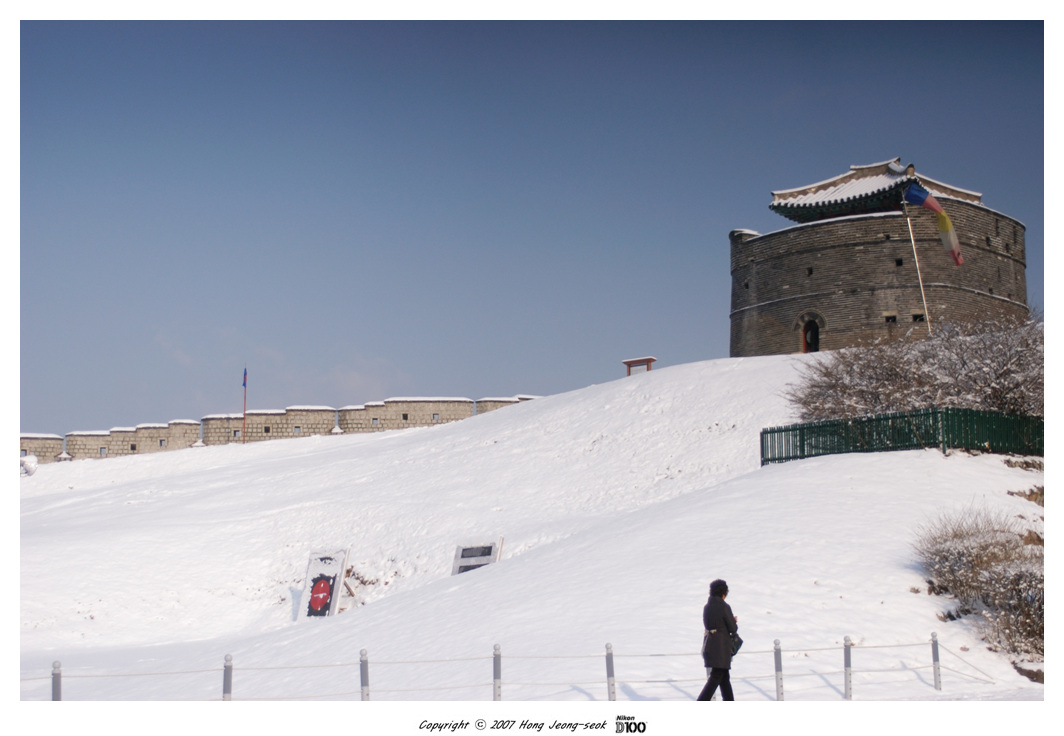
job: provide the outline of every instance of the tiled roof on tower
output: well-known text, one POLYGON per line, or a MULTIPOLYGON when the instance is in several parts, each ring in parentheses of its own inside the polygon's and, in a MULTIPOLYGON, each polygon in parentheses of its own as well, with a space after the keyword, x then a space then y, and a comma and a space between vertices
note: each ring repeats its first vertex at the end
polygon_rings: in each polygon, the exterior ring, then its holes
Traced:
POLYGON ((916 173, 914 165, 900 166, 900 157, 888 161, 867 165, 852 165, 848 172, 820 182, 792 189, 773 191, 773 201, 769 206, 773 211, 795 222, 803 223, 845 216, 902 210, 902 192, 908 183, 919 183, 937 198, 941 197, 957 199, 981 205, 981 194, 955 187, 916 173))

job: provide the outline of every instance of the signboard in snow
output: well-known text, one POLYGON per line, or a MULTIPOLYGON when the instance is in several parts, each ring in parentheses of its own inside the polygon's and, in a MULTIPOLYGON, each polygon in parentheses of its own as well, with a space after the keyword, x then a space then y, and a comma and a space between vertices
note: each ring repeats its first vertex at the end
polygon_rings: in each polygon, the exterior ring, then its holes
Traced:
POLYGON ((498 561, 501 553, 503 538, 499 538, 498 542, 474 545, 457 545, 452 571, 452 575, 463 573, 498 561))
POLYGON ((344 578, 349 550, 341 550, 333 552, 312 552, 309 560, 300 610, 300 617, 325 616, 335 614, 341 597, 340 587, 344 578))

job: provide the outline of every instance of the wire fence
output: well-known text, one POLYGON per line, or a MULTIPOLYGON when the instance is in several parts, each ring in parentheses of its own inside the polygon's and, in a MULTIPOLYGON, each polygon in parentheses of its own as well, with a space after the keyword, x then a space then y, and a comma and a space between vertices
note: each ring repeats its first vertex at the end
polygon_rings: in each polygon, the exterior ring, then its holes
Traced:
MULTIPOLYGON (((569 655, 510 655, 506 656, 507 679, 503 678, 503 652, 498 644, 490 656, 435 659, 373 660, 374 682, 378 673, 384 671, 384 687, 371 686, 369 654, 363 649, 358 660, 319 664, 242 666, 238 669, 228 653, 221 668, 128 672, 63 672, 61 662, 54 662, 51 675, 25 676, 20 682, 51 680, 51 700, 62 700, 64 682, 108 678, 143 678, 221 675, 220 698, 175 697, 179 699, 233 700, 236 675, 248 685, 237 699, 247 701, 339 699, 371 700, 371 694, 390 698, 420 700, 446 693, 459 700, 482 699, 490 691, 492 700, 503 700, 504 688, 519 690, 518 700, 544 699, 528 692, 535 687, 556 692, 557 687, 580 691, 587 699, 617 701, 617 687, 668 686, 686 693, 685 687, 705 681, 705 677, 670 677, 667 671, 687 671, 697 652, 616 654, 608 643, 604 653, 569 655), (278 680, 255 675, 358 667, 359 689, 339 687, 326 692, 300 693, 289 678, 279 678, 289 691, 271 694, 265 689, 278 680), (410 668, 424 669, 427 665, 461 666, 463 679, 429 686, 399 686, 414 681, 410 668), (558 679, 540 679, 543 660, 552 660, 558 679), (663 660, 656 668, 665 672, 646 676, 646 664, 634 665, 638 660, 663 660), (629 677, 617 677, 617 660, 632 664, 629 677), (538 667, 521 666, 534 662, 538 667)), ((778 639, 771 650, 742 650, 743 675, 731 677, 733 685, 745 684, 768 699, 784 700, 784 680, 792 686, 806 678, 817 678, 846 700, 853 699, 855 675, 864 685, 897 683, 899 675, 910 678, 930 670, 929 686, 941 692, 943 670, 965 680, 996 684, 992 677, 939 643, 934 632, 928 641, 899 644, 874 645, 856 644, 847 636, 842 645, 784 650, 778 639), (905 660, 892 654, 885 657, 880 653, 904 649, 925 650, 905 660), (772 655, 772 668, 766 664, 759 675, 756 664, 762 655, 772 655), (940 652, 951 655, 954 668, 941 664, 940 652), (774 680, 774 693, 762 684, 774 680), (854 665, 854 650, 858 651, 858 666, 854 665)), ((206 682, 197 677, 195 692, 202 692, 206 682)), ((340 676, 342 683, 353 682, 353 673, 340 676)))

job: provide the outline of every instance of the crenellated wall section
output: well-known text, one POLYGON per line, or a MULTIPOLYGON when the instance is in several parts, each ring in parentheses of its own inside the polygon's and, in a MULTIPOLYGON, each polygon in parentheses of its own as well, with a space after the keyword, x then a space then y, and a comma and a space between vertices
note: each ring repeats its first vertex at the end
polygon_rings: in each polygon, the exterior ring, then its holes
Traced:
POLYGON ((511 397, 482 399, 478 401, 465 398, 432 398, 418 397, 396 398, 338 409, 324 406, 292 406, 282 410, 249 410, 244 414, 215 414, 204 416, 201 421, 177 420, 164 424, 142 424, 135 427, 117 427, 104 431, 70 432, 64 438, 58 435, 24 433, 20 435, 20 452, 22 456, 35 455, 40 463, 77 459, 128 456, 203 446, 262 441, 318 435, 363 433, 431 426, 457 421, 515 404, 534 397, 522 395, 511 397))

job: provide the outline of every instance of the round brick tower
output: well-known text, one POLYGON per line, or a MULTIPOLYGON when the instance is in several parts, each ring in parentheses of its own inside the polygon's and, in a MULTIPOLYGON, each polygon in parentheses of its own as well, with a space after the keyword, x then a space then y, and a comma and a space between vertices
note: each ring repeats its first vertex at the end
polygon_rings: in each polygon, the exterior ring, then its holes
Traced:
POLYGON ((797 224, 765 235, 741 228, 730 232, 732 288, 730 353, 732 357, 809 352, 855 346, 899 330, 934 328, 934 322, 951 319, 973 320, 995 315, 1027 315, 1024 226, 1019 221, 983 206, 980 194, 935 181, 894 160, 850 169, 847 173, 806 187, 773 192, 771 209, 797 224), (940 218, 926 205, 903 204, 906 190, 914 186, 925 189, 946 214, 959 242, 964 265, 956 265, 940 239, 940 218), (921 295, 910 225, 923 282, 921 295))

